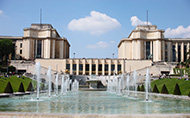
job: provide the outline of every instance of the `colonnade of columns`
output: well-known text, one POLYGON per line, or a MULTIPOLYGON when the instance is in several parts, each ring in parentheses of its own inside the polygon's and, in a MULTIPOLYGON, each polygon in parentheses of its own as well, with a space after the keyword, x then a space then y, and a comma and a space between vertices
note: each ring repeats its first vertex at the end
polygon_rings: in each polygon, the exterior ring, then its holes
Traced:
POLYGON ((82 65, 82 73, 80 74, 85 75, 93 75, 91 74, 100 75, 111 75, 115 73, 116 74, 118 74, 122 72, 123 70, 124 72, 123 66, 124 68, 123 63, 124 65, 124 59, 122 62, 118 62, 118 60, 107 60, 105 61, 104 59, 100 60, 96 59, 98 60, 92 60, 88 59, 90 60, 82 59, 83 60, 76 59, 72 59, 65 64, 69 64, 69 68, 65 68, 69 71, 69 74, 73 74, 80 75, 79 65, 82 65), (92 69, 92 65, 95 65, 95 70, 93 70, 92 69), (75 63, 76 68, 74 69, 73 70, 73 66, 75 63), (114 64, 114 69, 110 66, 113 66, 114 64), (88 71, 86 67, 86 66, 88 66, 88 71), (118 69, 118 65, 120 66, 118 69), (100 65, 101 67, 101 68, 99 67, 100 65), (95 74, 94 72, 95 71, 95 74))
POLYGON ((190 51, 190 42, 175 42, 174 41, 173 46, 175 46, 175 50, 173 50, 172 54, 174 54, 176 55, 172 57, 176 59, 172 59, 175 60, 177 62, 183 62, 187 60, 187 58, 188 60, 190 55, 186 55, 188 54, 186 53, 190 51), (186 50, 185 48, 186 46, 186 50))

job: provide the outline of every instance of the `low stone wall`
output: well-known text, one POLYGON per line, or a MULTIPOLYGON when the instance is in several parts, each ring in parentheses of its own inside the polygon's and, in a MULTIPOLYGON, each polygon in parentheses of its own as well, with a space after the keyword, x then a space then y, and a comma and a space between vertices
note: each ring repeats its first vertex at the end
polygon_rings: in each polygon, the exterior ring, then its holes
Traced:
POLYGON ((41 113, 21 113, 23 112, 16 113, 4 112, 0 112, 0 117, 3 118, 190 118, 190 114, 57 114, 41 113))

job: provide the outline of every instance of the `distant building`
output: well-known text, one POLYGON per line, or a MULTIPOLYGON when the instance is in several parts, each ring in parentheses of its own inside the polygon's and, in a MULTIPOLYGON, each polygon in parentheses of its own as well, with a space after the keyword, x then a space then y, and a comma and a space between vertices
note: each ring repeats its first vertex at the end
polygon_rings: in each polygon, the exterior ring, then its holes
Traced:
MULTIPOLYGON (((69 52, 70 44, 66 38, 60 36, 56 30, 49 24, 32 24, 30 28, 24 28, 24 37, 12 37, 0 36, 0 39, 6 39, 4 38, 12 39, 16 49, 15 53, 16 53, 15 57, 18 59, 20 58, 28 60, 32 59, 36 59, 36 62, 40 62, 43 67, 47 68, 51 65, 52 70, 71 74, 80 75, 110 75, 130 72, 134 70, 143 69, 143 68, 152 66, 152 62, 175 62, 186 61, 190 56, 186 54, 190 49, 190 39, 164 38, 164 30, 157 29, 157 26, 153 25, 140 25, 135 28, 130 34, 128 38, 124 38, 119 42, 118 49, 118 58, 107 58, 103 59, 93 58, 69 58, 69 52)), ((171 67, 165 68, 168 72, 168 70, 171 67)), ((151 73, 156 73, 157 70, 154 71, 151 73)))
POLYGON ((58 58, 61 59, 65 58, 69 58, 69 51, 70 45, 68 41, 65 37, 60 37, 60 36, 56 30, 49 24, 31 24, 31 27, 29 28, 25 28, 24 31, 24 36, 22 37, 16 37, 4 36, 0 36, 0 39, 12 39, 15 46, 15 54, 16 52, 15 58, 18 59, 25 59, 27 60, 39 58, 50 59, 54 59, 58 58))
POLYGON ((189 55, 187 55, 187 51, 188 53, 190 49, 190 39, 185 39, 165 38, 164 35, 164 30, 157 29, 157 26, 153 25, 139 25, 132 31, 128 37, 121 40, 118 46, 118 58, 122 59, 123 58, 127 59, 144 60, 151 59, 155 62, 161 61, 172 62, 181 62, 186 61, 189 57, 189 55))

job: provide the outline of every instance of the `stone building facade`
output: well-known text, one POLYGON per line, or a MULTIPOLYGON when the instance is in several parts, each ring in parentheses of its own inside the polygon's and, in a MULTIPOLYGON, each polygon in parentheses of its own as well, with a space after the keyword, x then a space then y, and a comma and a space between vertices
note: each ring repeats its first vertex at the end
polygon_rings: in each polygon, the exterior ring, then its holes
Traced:
POLYGON ((118 58, 122 59, 123 58, 128 59, 143 60, 152 59, 152 61, 156 62, 160 61, 173 62, 177 62, 186 61, 189 57, 189 55, 187 55, 187 52, 189 52, 190 48, 189 42, 190 44, 190 39, 180 39, 165 38, 164 35, 164 30, 157 29, 157 26, 153 25, 139 25, 132 31, 128 37, 129 38, 123 38, 120 42, 118 46, 118 58))
POLYGON ((38 58, 49 59, 55 59, 59 58, 60 59, 69 58, 69 55, 70 45, 68 41, 65 37, 60 37, 60 36, 56 30, 56 29, 53 28, 51 24, 31 24, 31 27, 29 28, 25 28, 24 31, 24 36, 22 37, 17 37, 1 36, 0 39, 11 39, 13 42, 14 47, 15 45, 15 58, 18 59, 24 59, 29 60, 38 58))

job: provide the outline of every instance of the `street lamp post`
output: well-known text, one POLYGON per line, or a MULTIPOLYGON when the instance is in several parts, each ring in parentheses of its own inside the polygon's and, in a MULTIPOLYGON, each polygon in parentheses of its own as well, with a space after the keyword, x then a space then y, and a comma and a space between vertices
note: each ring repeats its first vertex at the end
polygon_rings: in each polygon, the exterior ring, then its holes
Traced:
POLYGON ((73 58, 75 58, 75 53, 73 53, 73 58))
POLYGON ((114 60, 114 54, 113 52, 112 57, 114 60))

